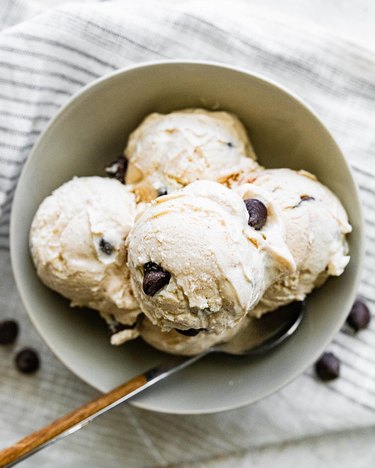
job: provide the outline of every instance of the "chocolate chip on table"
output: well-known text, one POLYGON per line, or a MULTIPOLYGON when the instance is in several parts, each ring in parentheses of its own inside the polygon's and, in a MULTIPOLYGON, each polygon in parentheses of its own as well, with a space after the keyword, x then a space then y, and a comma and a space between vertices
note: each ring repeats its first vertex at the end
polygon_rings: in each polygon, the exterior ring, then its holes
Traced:
POLYGON ((113 245, 107 241, 103 238, 101 238, 99 242, 99 247, 101 251, 107 255, 111 255, 114 249, 113 245))
POLYGON ((233 143, 229 141, 229 142, 226 143, 228 147, 233 148, 234 146, 234 144, 233 143))
POLYGON ((198 335, 200 332, 206 330, 204 329, 195 329, 191 328, 193 329, 188 329, 184 330, 180 329, 175 329, 175 331, 185 336, 192 337, 198 335))
POLYGON ((265 224, 267 220, 267 207, 259 200, 254 198, 252 199, 245 199, 244 202, 249 215, 248 225, 259 231, 265 224))
POLYGON ((366 304, 362 300, 358 298, 354 303, 350 312, 346 320, 349 326, 356 332, 367 327, 370 321, 371 317, 370 311, 366 304))
POLYGON ((323 354, 317 362, 316 361, 315 368, 316 372, 320 379, 324 381, 328 381, 333 380, 339 377, 340 371, 340 361, 332 352, 328 352, 323 354))
POLYGON ((124 180, 128 162, 122 155, 115 160, 110 163, 106 166, 105 167, 105 171, 108 176, 116 179, 125 184, 124 180))
POLYGON ((153 296, 164 286, 168 284, 171 276, 169 272, 164 270, 161 266, 153 262, 149 262, 144 265, 144 269, 143 290, 146 295, 153 296))
POLYGON ((40 366, 40 362, 39 357, 36 351, 31 348, 25 348, 18 352, 15 358, 15 363, 18 370, 23 373, 29 374, 37 371, 40 366))
POLYGON ((19 329, 17 322, 13 320, 5 320, 0 322, 0 343, 1 345, 5 345, 14 343, 17 337, 19 329))

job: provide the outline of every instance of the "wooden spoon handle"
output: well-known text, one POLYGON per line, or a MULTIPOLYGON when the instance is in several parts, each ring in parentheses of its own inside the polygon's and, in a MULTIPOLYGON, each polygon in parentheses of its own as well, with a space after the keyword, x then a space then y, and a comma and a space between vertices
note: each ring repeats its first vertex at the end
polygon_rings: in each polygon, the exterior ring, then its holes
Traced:
POLYGON ((4 450, 0 451, 0 467, 7 467, 12 466, 50 444, 78 430, 98 416, 120 404, 135 395, 157 382, 178 371, 201 358, 205 353, 189 358, 174 357, 166 363, 156 367, 132 379, 109 392, 67 414, 48 425, 30 434, 4 450))

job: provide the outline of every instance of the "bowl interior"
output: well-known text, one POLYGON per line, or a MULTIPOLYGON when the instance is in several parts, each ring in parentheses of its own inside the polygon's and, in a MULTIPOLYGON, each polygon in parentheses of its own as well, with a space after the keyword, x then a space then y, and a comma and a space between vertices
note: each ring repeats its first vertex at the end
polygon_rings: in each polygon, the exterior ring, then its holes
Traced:
POLYGON ((261 357, 236 359, 225 356, 210 356, 133 399, 132 403, 143 408, 172 413, 206 413, 238 407, 255 401, 271 393, 294 378, 316 359, 343 323, 355 295, 362 255, 362 219, 356 189, 348 166, 332 138, 316 117, 293 96, 268 81, 239 70, 214 64, 174 63, 150 64, 115 73, 85 88, 59 114, 41 137, 24 168, 15 197, 11 226, 11 246, 13 267, 19 290, 32 321, 56 355, 78 376, 101 391, 106 391, 168 357, 138 340, 118 348, 110 346, 105 324, 94 311, 69 309, 68 302, 42 285, 35 273, 28 250, 28 235, 31 222, 39 204, 52 190, 76 175, 104 175, 103 166, 122 152, 129 134, 149 112, 165 112, 190 107, 201 107, 231 111, 238 115, 248 129, 261 163, 269 167, 303 168, 314 173, 339 196, 347 210, 353 227, 350 237, 351 261, 345 273, 338 279, 330 279, 326 285, 309 297, 307 314, 297 333, 277 350, 261 357))

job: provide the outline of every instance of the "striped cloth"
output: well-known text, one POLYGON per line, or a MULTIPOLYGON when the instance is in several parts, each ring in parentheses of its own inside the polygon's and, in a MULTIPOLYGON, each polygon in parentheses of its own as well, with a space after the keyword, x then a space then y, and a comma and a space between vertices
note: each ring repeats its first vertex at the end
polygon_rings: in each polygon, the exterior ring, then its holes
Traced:
MULTIPOLYGON (((116 1, 74 4, 37 14, 28 1, 0 0, 0 319, 15 316, 23 329, 16 348, 31 344, 42 351, 43 366, 37 376, 19 376, 12 363, 15 347, 0 348, 0 449, 30 431, 95 396, 96 392, 77 379, 56 360, 31 327, 18 297, 11 273, 8 248, 8 229, 14 189, 23 164, 40 133, 61 106, 82 86, 115 69, 141 61, 165 58, 209 59, 242 66, 285 84, 311 104, 328 126, 348 157, 361 191, 366 220, 367 240, 365 269, 359 293, 373 306, 375 302, 374 258, 375 254, 375 133, 374 129, 375 101, 375 54, 353 44, 315 30, 299 29, 275 16, 249 7, 244 3, 179 2, 175 7, 172 2, 116 1)), ((319 434, 375 425, 375 325, 375 321, 356 337, 341 332, 328 347, 342 359, 342 378, 327 384, 318 383, 311 369, 282 391, 250 407, 221 414, 205 416, 171 416, 142 411, 126 405, 104 416, 84 430, 37 455, 23 466, 90 466, 94 467, 145 466, 204 462, 231 453, 319 434)))

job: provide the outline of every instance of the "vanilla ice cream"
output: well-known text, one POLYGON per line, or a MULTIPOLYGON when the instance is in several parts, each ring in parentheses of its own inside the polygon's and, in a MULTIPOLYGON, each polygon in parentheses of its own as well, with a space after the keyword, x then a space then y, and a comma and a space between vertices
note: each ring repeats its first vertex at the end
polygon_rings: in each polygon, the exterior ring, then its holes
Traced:
POLYGON ((162 194, 170 193, 187 185, 199 179, 214 180, 220 179, 224 180, 243 170, 251 170, 257 167, 255 161, 255 155, 242 123, 233 115, 226 112, 212 112, 201 109, 189 109, 165 114, 152 113, 144 120, 130 136, 125 152, 125 155, 129 162, 126 178, 126 184, 133 184, 138 201, 149 201, 162 194))
POLYGON ((163 332, 159 326, 153 325, 146 316, 142 321, 139 328, 142 339, 152 346, 161 351, 173 354, 190 356, 198 354, 217 344, 229 341, 237 334, 240 328, 238 324, 232 328, 228 328, 220 333, 210 333, 204 330, 201 331, 192 329, 185 332, 174 329, 163 332))
POLYGON ((338 276, 342 274, 349 260, 346 236, 351 230, 346 212, 337 197, 311 174, 305 171, 295 171, 288 169, 273 169, 251 174, 248 178, 244 177, 240 183, 249 180, 249 184, 240 185, 235 189, 242 198, 246 198, 255 191, 260 190, 273 200, 273 204, 277 207, 286 230, 286 242, 293 256, 297 267, 296 271, 273 283, 267 290, 259 303, 251 313, 255 316, 260 316, 265 312, 273 310, 280 306, 296 300, 302 300, 316 287, 321 286, 329 276, 338 276))
MULTIPOLYGON (((117 345, 139 336, 159 350, 175 354, 195 355, 218 343, 227 342, 244 348, 265 333, 260 325, 274 316, 269 315, 258 321, 262 315, 294 301, 301 301, 315 288, 323 284, 329 276, 341 275, 349 261, 347 235, 351 230, 345 210, 335 195, 309 172, 286 169, 264 169, 259 165, 244 127, 237 117, 227 112, 188 109, 165 114, 151 113, 131 134, 124 152, 127 161, 121 157, 107 166, 106 173, 119 180, 99 177, 77 177, 61 186, 42 202, 33 220, 30 233, 30 249, 38 275, 45 284, 70 300, 71 305, 96 309, 107 322, 112 333, 111 343, 117 345)), ((282 321, 282 310, 274 314, 282 321)))
MULTIPOLYGON (((57 189, 42 202, 33 220, 30 235, 31 254, 39 276, 46 285, 69 299, 72 306, 85 306, 98 310, 109 324, 133 325, 140 310, 130 287, 130 275, 126 263, 127 254, 125 241, 134 222, 136 211, 135 196, 122 184, 116 180, 97 177, 82 177, 73 179, 57 189)), ((122 330, 122 338, 117 337, 117 342, 134 337, 138 334, 137 329, 122 330)))
POLYGON ((278 216, 270 209, 270 217, 265 226, 265 231, 252 228, 248 223, 249 215, 244 202, 235 192, 218 183, 209 181, 197 181, 172 194, 155 199, 137 220, 128 238, 129 265, 133 289, 142 310, 152 323, 166 332, 174 328, 182 330, 203 329, 210 333, 220 333, 235 326, 257 303, 267 287, 283 274, 294 271, 295 265, 290 253, 282 238, 282 224, 276 237, 278 216), (268 231, 270 240, 266 239, 268 231))

